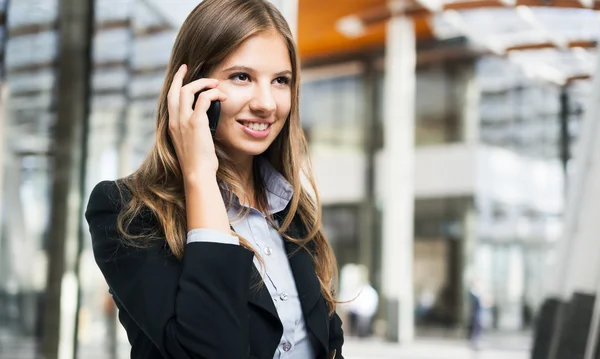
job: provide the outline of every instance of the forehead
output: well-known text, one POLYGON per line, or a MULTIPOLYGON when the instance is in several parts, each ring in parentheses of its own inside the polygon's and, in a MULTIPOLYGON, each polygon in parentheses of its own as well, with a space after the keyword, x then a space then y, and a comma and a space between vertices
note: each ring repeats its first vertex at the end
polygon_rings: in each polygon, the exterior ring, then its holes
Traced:
POLYGON ((280 34, 274 31, 270 31, 257 34, 252 36, 247 39, 227 58, 223 62, 218 69, 226 69, 233 66, 243 66, 251 68, 259 72, 276 73, 287 70, 291 71, 292 69, 288 48, 284 39, 280 34))

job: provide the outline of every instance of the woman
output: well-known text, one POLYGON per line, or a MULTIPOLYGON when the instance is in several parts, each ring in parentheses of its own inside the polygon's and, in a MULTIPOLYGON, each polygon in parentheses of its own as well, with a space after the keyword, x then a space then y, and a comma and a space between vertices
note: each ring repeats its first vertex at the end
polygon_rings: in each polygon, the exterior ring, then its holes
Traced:
POLYGON ((260 359, 283 358, 313 359, 342 358, 343 331, 335 309, 333 277, 337 270, 333 253, 323 234, 320 219, 320 206, 307 156, 307 149, 298 114, 299 66, 296 47, 287 23, 275 7, 265 0, 205 0, 193 10, 182 26, 175 43, 158 107, 156 141, 149 156, 133 174, 115 182, 102 182, 92 191, 86 214, 92 238, 95 258, 109 286, 132 347, 131 358, 161 358, 260 359), (206 112, 213 101, 221 101, 221 114, 213 141, 206 112), (302 186, 302 176, 312 185, 311 193, 302 186), (195 81, 201 73, 207 77, 195 81))

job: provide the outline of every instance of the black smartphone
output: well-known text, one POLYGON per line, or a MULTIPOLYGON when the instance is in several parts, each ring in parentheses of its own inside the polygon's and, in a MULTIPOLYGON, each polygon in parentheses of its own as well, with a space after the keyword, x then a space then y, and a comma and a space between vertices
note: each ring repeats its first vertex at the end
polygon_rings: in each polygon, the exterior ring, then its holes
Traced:
MULTIPOLYGON (((212 136, 214 137, 217 127, 220 115, 221 105, 220 101, 216 100, 217 101, 212 101, 207 111, 207 115, 209 122, 209 126, 212 136)), ((194 110, 199 94, 206 90, 202 90, 195 94, 194 101, 192 107, 194 110)), ((197 76, 195 80, 197 80, 206 77, 202 73, 197 76)))

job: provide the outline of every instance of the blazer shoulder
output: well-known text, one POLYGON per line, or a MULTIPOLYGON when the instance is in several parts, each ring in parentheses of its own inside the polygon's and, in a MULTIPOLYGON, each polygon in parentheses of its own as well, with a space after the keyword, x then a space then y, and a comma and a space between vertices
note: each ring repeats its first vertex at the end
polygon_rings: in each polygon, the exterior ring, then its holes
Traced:
POLYGON ((125 185, 121 182, 117 181, 102 181, 94 187, 90 194, 86 212, 93 212, 97 210, 105 210, 119 211, 124 203, 130 200, 131 196, 125 185))
MULTIPOLYGON (((120 238, 122 234, 118 228, 119 224, 119 217, 125 205, 131 201, 132 197, 131 193, 125 184, 121 180, 115 181, 103 181, 97 184, 91 192, 85 213, 85 218, 88 223, 89 229, 92 236, 92 241, 97 242, 102 241, 107 238, 111 239, 120 238)), ((134 218, 126 220, 126 232, 133 236, 143 236, 154 239, 163 238, 161 227, 159 222, 154 214, 145 206, 141 211, 136 214, 134 218)))

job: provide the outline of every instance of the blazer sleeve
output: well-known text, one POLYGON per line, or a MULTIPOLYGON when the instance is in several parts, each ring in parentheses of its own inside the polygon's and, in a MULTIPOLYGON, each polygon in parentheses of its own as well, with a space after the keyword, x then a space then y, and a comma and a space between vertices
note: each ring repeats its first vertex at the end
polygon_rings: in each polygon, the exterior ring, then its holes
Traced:
MULTIPOLYGON (((186 244, 184 258, 180 261, 167 254, 164 241, 156 241, 140 248, 123 244, 117 229, 117 218, 123 203, 116 183, 105 181, 97 185, 91 194, 86 213, 92 240, 95 259, 121 309, 126 311, 136 324, 158 349, 164 358, 173 359, 239 359, 248 357, 248 311, 247 302, 253 256, 252 252, 238 245, 208 242, 195 242, 186 244)), ((146 214, 134 219, 127 230, 134 235, 144 234, 148 227, 156 226, 146 214)))
POLYGON ((342 323, 341 319, 337 313, 334 313, 330 319, 329 328, 329 350, 331 354, 335 349, 335 353, 332 359, 344 359, 342 352, 342 348, 344 341, 344 334, 342 328, 342 323))

